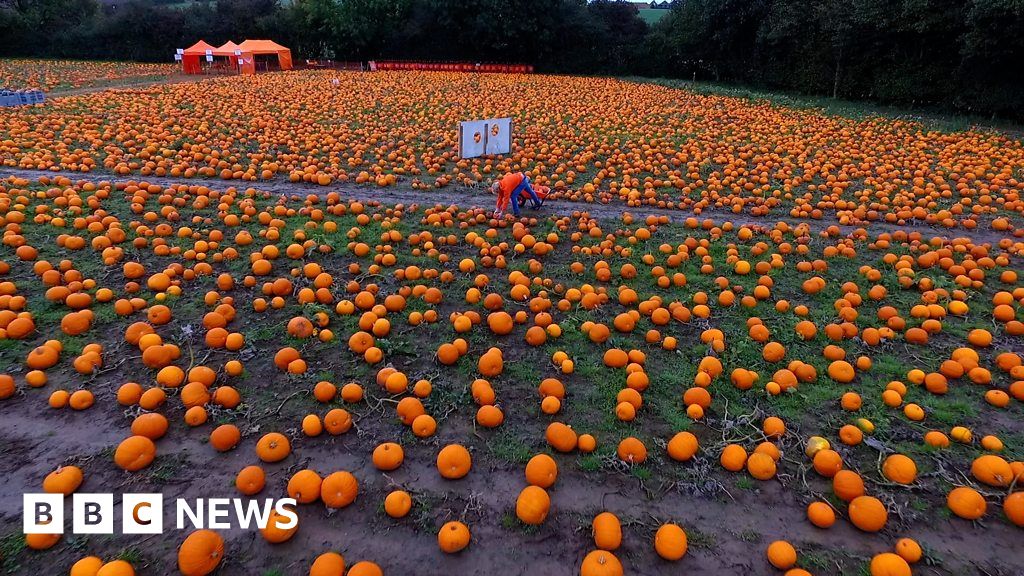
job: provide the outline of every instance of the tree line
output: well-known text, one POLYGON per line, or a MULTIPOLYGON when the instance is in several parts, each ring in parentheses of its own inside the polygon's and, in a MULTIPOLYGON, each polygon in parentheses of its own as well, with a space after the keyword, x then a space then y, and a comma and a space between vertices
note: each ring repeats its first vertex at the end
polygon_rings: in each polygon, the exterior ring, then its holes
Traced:
POLYGON ((868 100, 903 105, 933 107, 965 113, 1024 119, 1024 3, 1020 0, 686 0, 675 2, 669 15, 650 32, 649 49, 662 54, 648 73, 743 84, 853 100, 868 100))
POLYGON ((215 45, 229 39, 270 38, 292 47, 295 59, 318 58, 353 61, 376 59, 444 60, 531 63, 541 72, 651 76, 703 80, 816 95, 1024 120, 1024 0, 675 0, 660 22, 649 27, 639 16, 634 4, 613 0, 185 0, 0 0, 0 56, 19 56, 159 61, 170 61, 174 50, 202 38, 215 45))

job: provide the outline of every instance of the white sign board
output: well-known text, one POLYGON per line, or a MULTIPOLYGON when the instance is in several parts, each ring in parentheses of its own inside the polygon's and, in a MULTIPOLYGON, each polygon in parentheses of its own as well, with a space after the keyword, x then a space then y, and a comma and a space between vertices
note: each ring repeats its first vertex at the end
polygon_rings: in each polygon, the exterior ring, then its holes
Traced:
POLYGON ((465 121, 460 123, 459 130, 459 156, 462 158, 472 158, 481 156, 486 153, 486 142, 487 126, 485 121, 479 120, 475 121, 465 121))
POLYGON ((175 61, 181 61, 182 59, 182 55, 180 54, 175 54, 174 57, 175 61))
POLYGON ((506 154, 511 152, 512 140, 512 118, 499 118, 485 121, 487 125, 486 154, 506 154))
POLYGON ((472 158, 485 155, 510 153, 512 144, 512 130, 513 126, 511 118, 490 119, 460 122, 458 139, 460 158, 472 158))

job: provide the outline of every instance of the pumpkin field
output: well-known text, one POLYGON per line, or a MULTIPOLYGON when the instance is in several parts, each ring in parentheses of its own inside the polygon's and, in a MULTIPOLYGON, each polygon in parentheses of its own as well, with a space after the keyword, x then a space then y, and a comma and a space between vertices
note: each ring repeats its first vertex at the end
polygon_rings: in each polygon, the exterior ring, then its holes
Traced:
POLYGON ((15 89, 40 89, 48 91, 65 91, 152 80, 158 80, 172 76, 178 70, 175 65, 126 62, 100 62, 65 60, 46 60, 26 59, 6 60, 0 59, 0 88, 15 89))
MULTIPOLYGON (((0 476, 0 573, 93 576, 508 574, 610 576, 629 574, 944 576, 1024 574, 1024 147, 1017 135, 983 128, 956 130, 937 120, 879 115, 839 116, 816 109, 659 84, 590 77, 412 72, 300 71, 126 87, 53 97, 44 105, 0 111, 0 476), (163 535, 22 534, 22 494, 80 494, 144 492, 176 498, 295 498, 298 526, 284 529, 276 512, 264 530, 175 529, 169 515, 163 535), (460 160, 455 129, 460 120, 510 115, 516 124, 512 154, 460 160), (495 220, 489 182, 513 170, 553 189, 542 209, 495 220)), ((0 61, 0 78, 27 74, 25 61, 0 61)))

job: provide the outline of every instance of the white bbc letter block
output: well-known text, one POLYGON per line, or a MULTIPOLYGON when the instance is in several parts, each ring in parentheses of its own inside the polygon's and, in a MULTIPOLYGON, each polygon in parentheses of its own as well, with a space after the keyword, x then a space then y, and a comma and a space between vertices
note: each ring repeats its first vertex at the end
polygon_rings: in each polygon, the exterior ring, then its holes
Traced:
POLYGON ((214 530, 226 530, 231 528, 230 522, 224 521, 229 517, 231 501, 226 498, 212 498, 207 501, 208 505, 208 528, 214 530))
POLYGON ((122 534, 159 534, 163 532, 163 494, 124 494, 122 502, 122 534))
POLYGON ((23 534, 62 534, 64 529, 64 494, 26 493, 23 496, 23 534))
POLYGON ((73 534, 112 534, 114 530, 114 517, 115 511, 113 494, 89 494, 75 493, 73 497, 73 534))
POLYGON ((201 529, 205 526, 204 500, 200 499, 196 499, 196 509, 193 510, 186 499, 178 498, 176 504, 177 530, 184 530, 186 525, 185 520, 186 516, 195 529, 201 529))

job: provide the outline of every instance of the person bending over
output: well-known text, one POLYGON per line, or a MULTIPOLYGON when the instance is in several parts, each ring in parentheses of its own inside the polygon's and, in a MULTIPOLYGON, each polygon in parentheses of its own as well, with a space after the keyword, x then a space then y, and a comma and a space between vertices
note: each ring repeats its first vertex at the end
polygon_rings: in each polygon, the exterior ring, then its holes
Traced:
POLYGON ((511 202, 513 213, 516 217, 520 217, 520 204, 518 200, 521 194, 525 194, 532 202, 532 208, 536 210, 541 207, 542 201, 532 187, 528 176, 521 172, 515 172, 506 174, 492 183, 491 192, 497 195, 497 202, 494 217, 500 219, 511 202))

